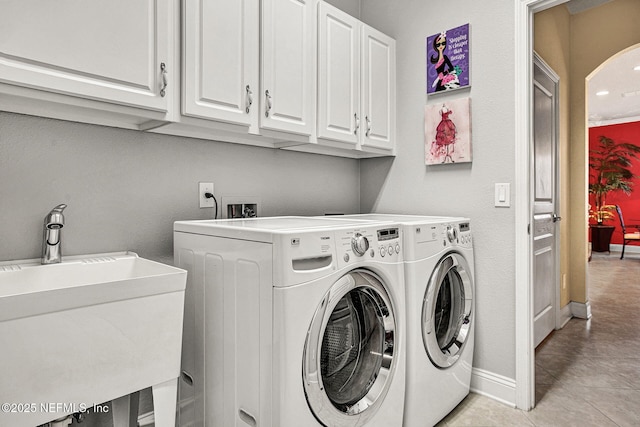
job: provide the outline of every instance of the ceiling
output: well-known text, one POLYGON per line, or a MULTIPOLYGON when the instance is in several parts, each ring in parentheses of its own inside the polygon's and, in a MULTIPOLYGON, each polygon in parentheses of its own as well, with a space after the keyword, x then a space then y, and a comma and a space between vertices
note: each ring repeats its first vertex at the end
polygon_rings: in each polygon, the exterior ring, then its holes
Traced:
POLYGON ((632 121, 640 121, 640 70, 634 71, 634 67, 640 67, 640 46, 621 54, 606 62, 588 82, 588 111, 589 125, 594 126, 632 121), (595 93, 606 90, 610 93, 600 96, 595 93))
MULTIPOLYGON (((640 71, 634 71, 634 67, 640 66, 640 47, 619 55, 604 63, 588 82, 587 96, 588 102, 588 116, 589 126, 595 126, 635 121, 640 121, 640 71), (605 90, 609 92, 607 95, 597 96, 596 93, 605 90)), ((613 0, 570 0, 564 4, 571 15, 575 15, 613 0)))
POLYGON ((566 6, 570 14, 575 14, 580 13, 586 10, 600 5, 608 2, 612 0, 571 0, 566 3, 566 6))

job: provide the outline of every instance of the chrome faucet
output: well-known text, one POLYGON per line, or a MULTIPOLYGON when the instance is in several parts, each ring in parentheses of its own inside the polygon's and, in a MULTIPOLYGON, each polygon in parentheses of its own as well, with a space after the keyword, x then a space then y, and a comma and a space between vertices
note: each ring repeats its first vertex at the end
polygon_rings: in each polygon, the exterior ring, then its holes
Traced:
POLYGON ((41 264, 47 264, 60 263, 62 258, 61 243, 61 230, 64 225, 64 216, 62 212, 67 206, 66 204, 60 204, 51 210, 44 220, 44 231, 41 264))

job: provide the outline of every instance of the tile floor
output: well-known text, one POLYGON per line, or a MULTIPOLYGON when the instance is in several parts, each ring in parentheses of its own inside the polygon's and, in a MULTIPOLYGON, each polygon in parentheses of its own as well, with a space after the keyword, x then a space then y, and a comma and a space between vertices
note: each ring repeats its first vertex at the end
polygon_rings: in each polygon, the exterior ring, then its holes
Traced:
POLYGON ((588 268, 590 284, 589 294, 592 310, 591 320, 573 319, 562 329, 551 334, 536 350, 536 407, 529 412, 514 409, 488 398, 472 393, 437 426, 560 426, 564 427, 579 426, 640 426, 640 309, 640 254, 625 254, 625 260, 619 260, 619 254, 594 253, 588 268))

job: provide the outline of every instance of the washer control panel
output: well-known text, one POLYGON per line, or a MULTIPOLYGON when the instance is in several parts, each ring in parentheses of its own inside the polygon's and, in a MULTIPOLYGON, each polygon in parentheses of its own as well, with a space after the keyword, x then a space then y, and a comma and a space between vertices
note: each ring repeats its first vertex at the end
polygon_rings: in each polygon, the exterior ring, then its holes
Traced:
POLYGON ((345 231, 340 231, 336 232, 336 240, 338 248, 338 259, 343 263, 351 263, 361 261, 373 260, 394 262, 402 259, 400 254, 402 246, 399 227, 384 227, 386 228, 362 227, 364 228, 345 231))
POLYGON ((369 242, 366 236, 365 236, 360 233, 355 233, 351 239, 351 246, 354 253, 358 256, 362 256, 366 253, 369 248, 369 242))
POLYGON ((464 222, 459 224, 460 236, 460 244, 463 246, 467 247, 471 247, 472 245, 472 236, 470 228, 470 224, 468 222, 464 222))

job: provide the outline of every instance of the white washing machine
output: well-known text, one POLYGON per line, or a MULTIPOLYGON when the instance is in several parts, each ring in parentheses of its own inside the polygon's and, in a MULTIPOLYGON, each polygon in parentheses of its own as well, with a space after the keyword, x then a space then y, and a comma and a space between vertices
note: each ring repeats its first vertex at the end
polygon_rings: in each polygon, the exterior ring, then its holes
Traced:
POLYGON ((460 403, 469 393, 471 377, 474 345, 474 258, 469 218, 374 214, 344 216, 346 218, 385 221, 400 224, 404 241, 407 321, 408 338, 407 343, 407 373, 404 421, 404 427, 422 427, 435 425, 460 403))
POLYGON ((405 304, 402 238, 398 225, 330 218, 277 217, 228 220, 182 221, 174 224, 174 263, 188 271, 185 306, 182 364, 183 373, 179 389, 179 426, 217 427, 244 426, 274 427, 351 426, 402 427, 405 386, 405 304))

